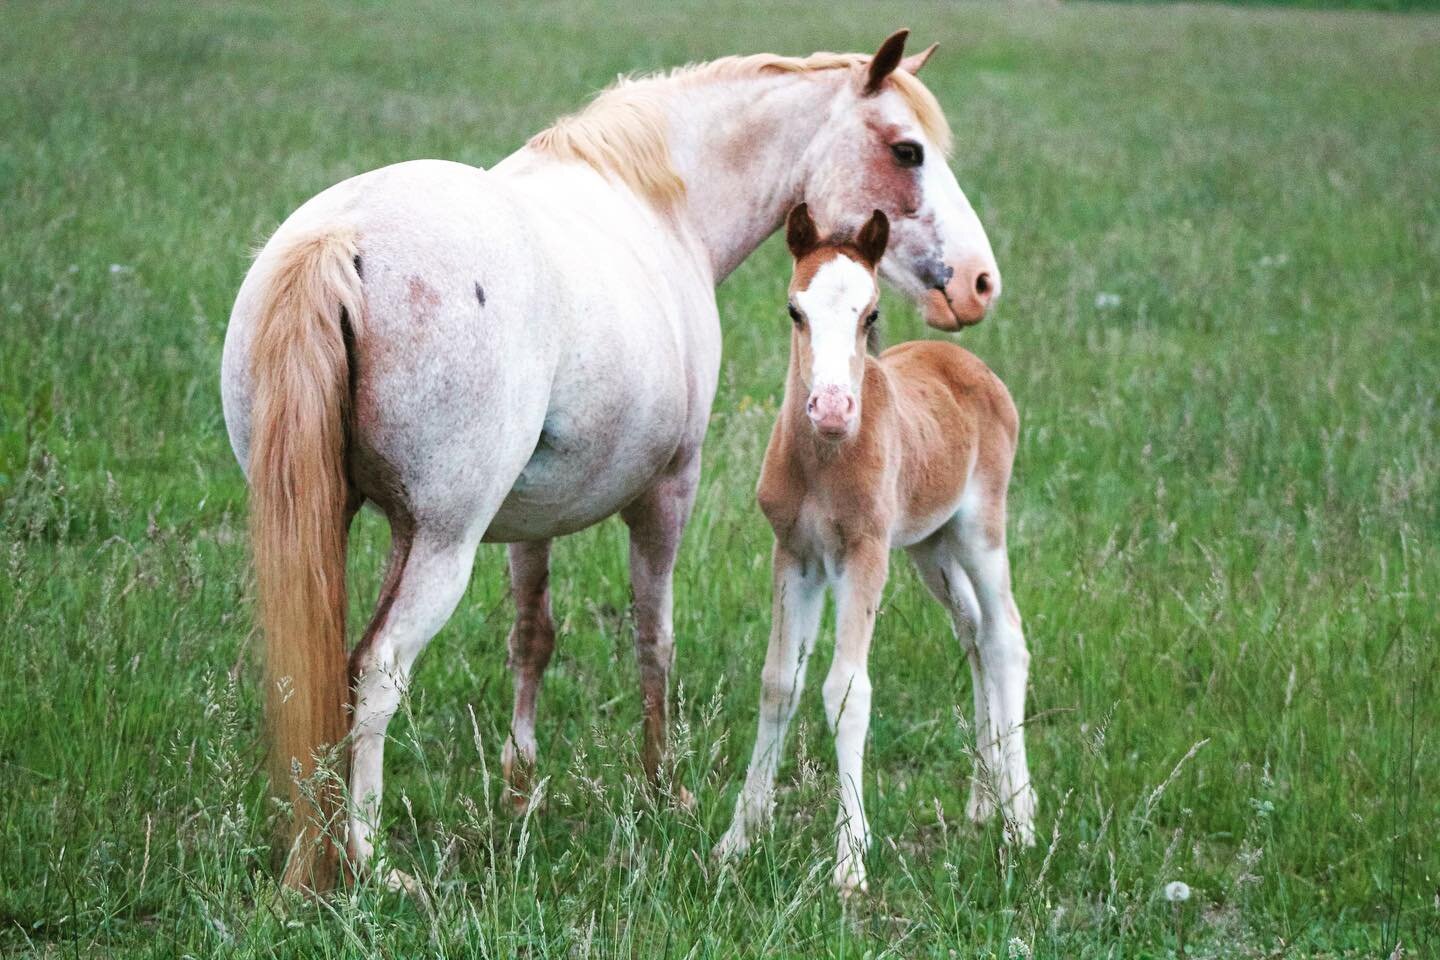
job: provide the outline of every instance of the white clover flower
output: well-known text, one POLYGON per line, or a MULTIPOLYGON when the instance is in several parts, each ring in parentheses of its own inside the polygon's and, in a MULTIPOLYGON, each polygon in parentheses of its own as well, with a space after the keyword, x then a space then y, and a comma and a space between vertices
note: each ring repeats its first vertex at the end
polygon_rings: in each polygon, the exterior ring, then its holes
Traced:
POLYGON ((1117 294, 1106 292, 1099 292, 1095 299, 1095 306, 1100 309, 1108 309, 1117 307, 1122 303, 1122 298, 1117 294))
POLYGON ((1008 943, 1008 954, 1009 960, 1030 960, 1032 954, 1030 946, 1022 939, 1018 937, 1012 937, 1008 943))
POLYGON ((1166 900, 1175 903, 1180 903, 1188 900, 1191 894, 1190 889, 1186 883, 1177 880, 1169 883, 1164 887, 1164 895, 1166 900))

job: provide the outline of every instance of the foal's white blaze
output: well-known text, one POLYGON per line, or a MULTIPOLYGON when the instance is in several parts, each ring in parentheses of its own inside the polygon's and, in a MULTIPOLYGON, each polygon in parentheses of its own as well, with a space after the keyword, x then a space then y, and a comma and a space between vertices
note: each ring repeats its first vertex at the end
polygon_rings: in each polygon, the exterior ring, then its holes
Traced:
POLYGON ((844 429, 857 417, 863 364, 857 362, 861 351, 859 331, 860 313, 868 308, 876 293, 874 278, 869 269, 849 257, 839 256, 821 266, 806 289, 795 292, 794 299, 808 329, 811 353, 809 410, 817 425, 824 429, 844 429))

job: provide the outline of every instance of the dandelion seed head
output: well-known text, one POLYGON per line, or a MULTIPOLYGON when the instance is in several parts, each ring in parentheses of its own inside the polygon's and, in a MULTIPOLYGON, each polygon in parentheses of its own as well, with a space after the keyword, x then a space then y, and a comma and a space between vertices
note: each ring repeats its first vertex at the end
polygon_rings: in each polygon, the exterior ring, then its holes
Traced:
POLYGON ((1185 902, 1190 898, 1191 892, 1187 884, 1182 881, 1175 880, 1168 883, 1164 888, 1164 895, 1166 900, 1171 902, 1178 903, 1185 902))

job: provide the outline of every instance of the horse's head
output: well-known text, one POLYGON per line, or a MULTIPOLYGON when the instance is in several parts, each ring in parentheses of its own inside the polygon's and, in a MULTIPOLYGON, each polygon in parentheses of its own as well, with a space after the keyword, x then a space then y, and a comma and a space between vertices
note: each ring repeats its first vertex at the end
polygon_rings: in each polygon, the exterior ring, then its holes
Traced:
POLYGON ((786 225, 787 244, 795 261, 789 292, 789 313, 794 326, 791 358, 803 388, 808 392, 806 411, 815 430, 827 440, 844 440, 858 429, 867 340, 878 317, 876 270, 885 255, 889 231, 888 217, 877 209, 847 244, 821 238, 804 202, 790 212, 786 225))
POLYGON ((890 245, 879 272, 922 305, 927 323, 941 330, 954 330, 980 321, 1000 292, 1000 276, 986 232, 946 162, 950 134, 937 100, 915 76, 936 47, 906 58, 903 52, 908 31, 900 30, 885 40, 875 55, 851 70, 851 79, 834 104, 829 119, 812 145, 805 197, 814 216, 832 230, 852 228, 865 211, 880 209, 889 217, 890 245))

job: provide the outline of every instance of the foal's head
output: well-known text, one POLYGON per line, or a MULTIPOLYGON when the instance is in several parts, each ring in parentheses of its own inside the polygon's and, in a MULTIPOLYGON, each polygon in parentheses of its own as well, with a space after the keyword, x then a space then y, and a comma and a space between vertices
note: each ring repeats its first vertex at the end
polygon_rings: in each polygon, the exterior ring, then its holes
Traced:
POLYGON ((856 212, 879 208, 890 218, 890 251, 879 266, 882 274, 922 306, 927 324, 950 331, 980 321, 1000 291, 1000 275, 986 232, 947 163, 950 133, 938 101, 915 76, 934 51, 934 46, 908 57, 903 54, 908 31, 900 30, 884 41, 874 56, 856 63, 827 123, 811 149, 816 161, 803 195, 816 219, 828 229, 854 230, 856 212))
POLYGON ((867 341, 878 318, 878 289, 875 272, 885 253, 889 236, 889 220, 882 211, 876 209, 849 244, 821 238, 804 202, 790 212, 786 227, 787 243, 795 262, 789 290, 789 313, 794 326, 792 360, 808 396, 805 409, 814 428, 824 439, 842 440, 854 435, 858 427, 867 341))

